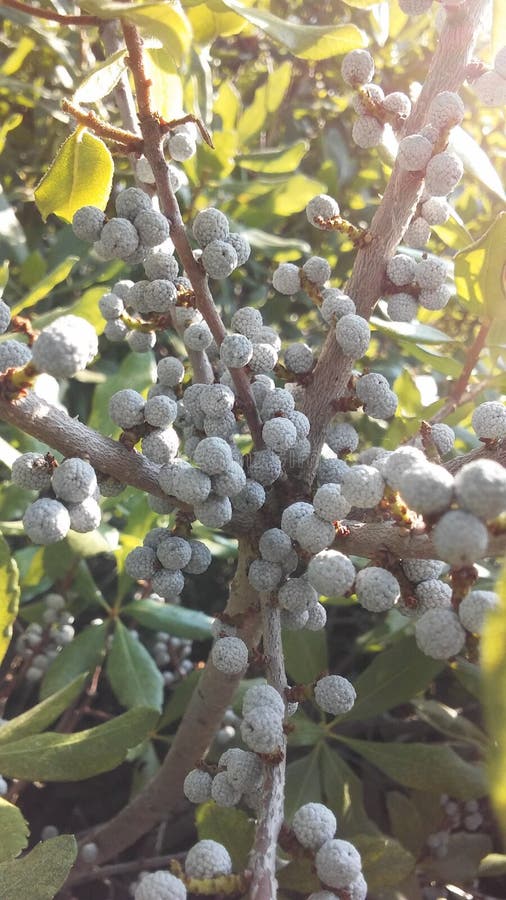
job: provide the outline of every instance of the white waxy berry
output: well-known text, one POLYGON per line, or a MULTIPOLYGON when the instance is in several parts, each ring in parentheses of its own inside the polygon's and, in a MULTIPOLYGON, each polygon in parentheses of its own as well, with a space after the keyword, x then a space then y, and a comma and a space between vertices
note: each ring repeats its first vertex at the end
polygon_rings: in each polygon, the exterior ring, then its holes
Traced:
POLYGON ((51 463, 47 462, 44 455, 40 453, 28 452, 17 457, 13 463, 11 474, 12 481, 17 485, 23 488, 41 491, 48 489, 51 483, 52 469, 51 463))
POLYGON ((506 78, 501 75, 496 70, 491 70, 481 75, 473 84, 473 88, 478 98, 484 106, 490 108, 504 106, 506 103, 506 78))
POLYGON ((114 424, 123 429, 128 429, 143 423, 144 419, 144 410, 146 401, 140 394, 132 389, 122 389, 111 396, 109 403, 109 414, 114 424))
POLYGON ((379 145, 383 139, 384 127, 382 123, 374 117, 369 115, 361 115, 355 121, 352 130, 352 137, 355 143, 362 149, 370 149, 379 145))
POLYGON ((334 837, 337 826, 337 821, 333 812, 327 807, 320 803, 306 803, 295 812, 292 822, 292 828, 299 843, 304 847, 311 850, 317 850, 327 841, 334 837))
POLYGON ((129 336, 130 332, 128 326, 120 319, 108 320, 104 329, 104 334, 109 341, 114 342, 122 342, 129 336))
POLYGON ((91 243, 99 240, 101 232, 106 220, 104 212, 97 207, 88 205, 77 210, 72 219, 72 228, 75 235, 81 240, 91 243))
POLYGON ((429 11, 432 4, 432 0, 399 0, 399 5, 402 11, 409 15, 417 16, 429 11))
POLYGON ((139 330, 132 330, 127 336, 127 341, 131 350, 134 352, 141 353, 147 352, 155 346, 156 342, 156 333, 153 331, 144 332, 139 330))
POLYGON ((422 216, 430 226, 435 226, 445 224, 450 215, 450 206, 444 197, 431 197, 423 203, 421 208, 422 216))
POLYGON ((414 297, 404 291, 388 296, 388 303, 387 307, 389 316, 392 321, 405 322, 411 322, 417 315, 418 309, 418 305, 414 297))
POLYGON ((461 468, 455 477, 455 491, 457 500, 460 506, 482 519, 490 521, 506 511, 506 469, 494 460, 483 459, 471 462, 461 468))
POLYGON ((341 74, 345 82, 353 87, 363 85, 371 81, 374 75, 375 68, 373 58, 368 51, 359 49, 351 51, 345 55, 341 67, 341 74))
POLYGON ((446 307, 452 296, 452 289, 447 285, 443 284, 439 288, 433 289, 421 290, 418 299, 419 305, 424 308, 431 310, 439 310, 446 307))
POLYGON ((383 109, 398 116, 405 118, 410 114, 412 106, 410 98, 402 92, 395 91, 386 95, 382 103, 383 109))
POLYGON ((131 577, 137 580, 148 580, 153 576, 158 567, 157 557, 154 549, 148 546, 135 547, 127 556, 125 560, 125 571, 131 577))
POLYGON ((139 242, 139 236, 137 231, 133 224, 126 218, 111 218, 103 227, 100 234, 100 242, 109 258, 124 258, 130 256, 137 249, 139 242))
POLYGON ((371 105, 381 107, 385 98, 384 92, 379 85, 372 83, 367 83, 352 96, 352 106, 357 115, 362 116, 368 116, 370 113, 371 105))
POLYGON ((461 123, 463 119, 465 110, 464 103, 457 93, 449 91, 442 91, 435 96, 429 105, 428 116, 428 121, 440 130, 445 130, 461 123))
POLYGON ((139 239, 143 247, 148 248, 152 248, 162 244, 170 237, 169 224, 165 216, 154 209, 141 211, 134 219, 134 226, 138 233, 139 239))
POLYGON ((275 416, 282 415, 288 416, 295 409, 295 403, 293 395, 286 390, 281 388, 275 388, 267 393, 261 407, 261 414, 263 421, 267 421, 275 416))
POLYGON ((226 771, 227 777, 234 787, 242 793, 258 788, 263 769, 261 760, 254 753, 237 748, 231 748, 224 753, 220 758, 219 763, 219 767, 225 767, 226 771))
POLYGON ((416 264, 415 271, 415 279, 421 289, 428 290, 433 290, 438 288, 444 283, 446 276, 446 266, 443 260, 430 256, 421 260, 416 264))
POLYGON ((315 220, 320 219, 327 220, 340 215, 340 209, 336 200, 328 195, 324 194, 319 194, 312 198, 306 206, 306 215, 309 222, 316 227, 320 229, 324 227, 315 220))
POLYGON ((201 410, 208 416, 219 416, 227 413, 233 408, 235 401, 235 396, 232 390, 225 385, 219 384, 213 384, 209 385, 203 385, 199 395, 199 402, 201 410))
POLYGON ((188 878, 205 879, 215 878, 221 875, 227 875, 231 873, 232 869, 232 862, 229 853, 223 845, 213 840, 206 839, 200 841, 190 849, 185 860, 185 873, 188 878))
POLYGON ((307 278, 313 283, 319 286, 323 286, 330 277, 331 273, 331 267, 327 260, 321 257, 316 256, 312 256, 303 264, 302 271, 307 278))
POLYGON ((396 578, 390 572, 380 567, 370 566, 361 570, 357 575, 355 582, 355 590, 358 601, 366 610, 373 612, 383 612, 393 607, 400 597, 400 587, 396 578))
POLYGON ((488 401, 481 404, 473 411, 472 418, 472 426, 475 432, 480 439, 493 440, 506 437, 506 406, 501 401, 488 401))
POLYGON ((486 527, 480 520, 470 513, 459 510, 451 510, 443 515, 434 528, 432 533, 435 550, 442 559, 454 566, 466 566, 475 562, 486 554, 488 543, 488 533, 486 527))
POLYGON ((428 580, 438 578, 444 568, 444 564, 442 560, 404 559, 402 562, 402 567, 405 574, 410 581, 416 584, 428 580))
POLYGON ((175 421, 177 413, 177 406, 176 402, 167 396, 163 395, 159 395, 151 398, 146 401, 144 409, 144 418, 147 423, 155 427, 162 428, 172 424, 175 421))
POLYGON ((340 520, 347 516, 351 508, 351 503, 342 495, 340 484, 329 483, 321 486, 317 489, 313 499, 314 510, 317 516, 326 521, 335 522, 340 520))
POLYGON ((325 627, 327 620, 327 613, 325 608, 322 603, 316 602, 317 603, 310 604, 307 611, 308 613, 308 618, 305 624, 305 629, 312 631, 317 631, 321 630, 325 627))
POLYGON ((322 456, 319 463, 317 473, 318 484, 331 483, 341 483, 345 473, 349 467, 346 462, 333 455, 331 456, 322 456))
POLYGON ((195 503, 194 510, 196 518, 204 525, 214 528, 220 528, 228 522, 229 522, 232 516, 232 507, 228 497, 219 496, 211 492, 205 501, 195 503))
POLYGON ((291 540, 285 532, 278 528, 272 528, 265 531, 260 538, 259 544, 259 548, 262 558, 270 562, 281 563, 291 551, 292 547, 291 540))
POLYGON ((285 702, 279 693, 271 686, 267 684, 255 684, 246 691, 243 699, 242 710, 243 716, 247 716, 252 711, 262 707, 270 707, 276 714, 278 718, 283 718, 285 711, 285 702))
POLYGON ((201 440, 197 446, 194 453, 194 461, 201 469, 209 475, 216 475, 227 471, 232 461, 232 454, 230 446, 225 440, 217 437, 209 437, 201 440))
POLYGON ((183 572, 190 574, 201 574, 208 569, 212 561, 212 554, 206 545, 202 542, 191 538, 189 541, 191 552, 191 557, 188 563, 183 568, 183 572))
POLYGON ((70 528, 70 517, 67 509, 60 501, 44 498, 36 501, 28 506, 23 517, 23 526, 27 535, 33 543, 45 545, 58 542, 66 536, 70 528))
POLYGON ((160 247, 149 249, 143 262, 144 268, 147 278, 151 281, 155 281, 160 280, 173 282, 178 275, 179 271, 179 267, 177 262, 173 255, 173 247, 172 242, 166 241, 160 247))
POLYGON ((4 334, 7 330, 9 326, 11 319, 11 312, 9 307, 4 301, 0 299, 0 334, 4 334))
POLYGON ((171 387, 175 387, 182 382, 184 375, 184 366, 178 358, 174 357, 165 357, 158 362, 157 369, 157 375, 161 384, 171 387))
POLYGON ((220 280, 228 277, 238 265, 238 259, 237 254, 233 246, 226 241, 218 240, 213 240, 206 245, 202 253, 201 261, 207 274, 212 278, 220 280))
POLYGON ((155 184, 155 177, 151 166, 147 159, 143 156, 135 161, 135 172, 138 180, 146 184, 155 184))
POLYGON ((212 780, 211 793, 212 798, 218 806, 229 808, 236 806, 240 802, 241 798, 242 792, 236 788, 229 779, 227 772, 218 772, 212 780))
POLYGON ((171 158, 177 162, 183 162, 191 158, 196 153, 196 143, 189 135, 181 133, 177 133, 168 137, 167 146, 171 158))
POLYGON ((298 267, 291 263, 281 263, 273 274, 272 283, 274 288, 280 293, 287 295, 291 295, 297 292, 300 288, 300 271, 298 267))
POLYGON ((304 550, 314 554, 319 552, 329 547, 333 542, 335 538, 335 528, 333 524, 322 519, 313 513, 303 517, 298 524, 296 534, 296 540, 304 550))
POLYGON ((320 307, 320 313, 325 322, 330 325, 335 325, 337 319, 344 315, 355 314, 356 310, 354 301, 347 295, 335 288, 327 288, 322 291, 322 303, 320 307))
POLYGON ((337 597, 344 595, 352 588, 356 574, 354 565, 348 557, 336 550, 324 550, 313 557, 308 566, 307 573, 307 578, 310 584, 317 592, 326 596, 337 597))
POLYGON ((251 253, 251 248, 249 243, 245 236, 237 233, 230 233, 226 239, 226 242, 231 244, 237 255, 237 265, 241 266, 245 264, 249 258, 251 253))
POLYGON ((269 486, 274 483, 281 474, 282 469, 280 459, 273 450, 261 450, 253 453, 249 465, 248 473, 251 479, 258 482, 265 487, 269 486))
POLYGON ((227 366, 233 368, 240 368, 246 365, 251 359, 253 352, 253 345, 249 339, 244 335, 238 333, 225 336, 220 347, 220 360, 227 366))
POLYGON ((430 609, 439 608, 451 608, 452 589, 448 584, 438 579, 428 579, 417 585, 415 589, 415 596, 418 602, 417 607, 417 613, 421 615, 430 609))
POLYGON ((140 189, 133 187, 120 192, 117 196, 115 203, 117 215, 123 217, 133 222, 133 221, 141 210, 152 210, 152 203, 148 194, 140 189))
POLYGON ((156 551, 158 559, 165 569, 174 570, 181 569, 189 563, 191 556, 191 548, 188 542, 183 538, 175 536, 169 536, 159 543, 156 551))
POLYGON ((179 570, 169 570, 161 569, 156 571, 152 577, 152 585, 153 591, 169 601, 176 602, 184 586, 184 575, 179 570))
POLYGON ((378 467, 387 484, 395 490, 397 490, 401 478, 405 471, 416 465, 422 465, 427 462, 425 455, 421 450, 413 446, 405 445, 378 460, 378 467))
POLYGON ((80 860, 89 864, 93 864, 97 861, 99 853, 97 844, 90 842, 83 845, 80 850, 79 854, 80 860))
POLYGON ((428 222, 422 216, 418 216, 413 218, 405 232, 403 237, 403 241, 406 246, 416 249, 423 249, 429 240, 431 232, 428 222))
POLYGON ((186 900, 187 892, 185 885, 181 880, 165 870, 159 870, 143 876, 140 882, 136 887, 134 893, 134 900, 186 900))
POLYGON ((359 437, 357 432, 350 423, 342 422, 328 427, 325 440, 328 446, 337 454, 346 454, 354 452, 358 448, 359 437))
POLYGON ((70 377, 85 369, 95 356, 98 350, 98 340, 95 330, 91 324, 81 317, 70 315, 66 315, 57 319, 43 329, 35 341, 32 348, 32 360, 36 368, 57 378, 70 377))
POLYGON ((425 189, 432 196, 444 196, 450 193, 454 189, 461 179, 463 172, 463 165, 460 159, 454 154, 448 151, 444 151, 431 158, 427 166, 425 176, 425 189))
POLYGON ((416 264, 412 257, 405 254, 396 254, 388 261, 386 269, 387 275, 391 282, 397 286, 404 286, 412 283, 415 276, 416 264))
POLYGON ((297 343, 289 346, 285 352, 285 364, 288 369, 296 374, 304 374, 308 372, 312 369, 314 360, 311 348, 306 343, 297 343))
POLYGON ((183 791, 185 795, 190 802, 198 804, 206 802, 211 796, 212 776, 207 772, 201 769, 193 769, 187 775, 184 780, 183 787, 183 791))
POLYGON ((262 437, 267 447, 277 453, 287 450, 294 446, 297 440, 297 432, 295 426, 289 419, 279 417, 268 420, 264 425, 262 431, 262 437))
POLYGON ((310 431, 310 423, 308 418, 302 412, 295 410, 288 415, 289 420, 293 423, 296 429, 298 441, 302 438, 306 438, 310 431))
POLYGON ((268 343, 264 342, 255 342, 253 345, 253 352, 249 364, 251 371, 255 373, 262 373, 272 371, 276 365, 278 360, 278 353, 275 347, 268 343))
POLYGON ((279 712, 271 706, 261 705, 248 710, 248 712, 243 714, 243 721, 240 728, 242 738, 249 748, 258 754, 274 754, 284 746, 283 719, 279 712))
POLYGON ((329 891, 317 891, 319 892, 309 894, 308 900, 339 900, 338 896, 334 893, 329 891))
POLYGON ((124 304, 122 299, 113 293, 106 293, 99 299, 99 308, 102 315, 106 320, 113 320, 120 317, 124 311, 124 304))
POLYGON ((410 134, 401 140, 399 144, 397 160, 401 170, 412 172, 419 172, 424 171, 433 153, 433 147, 429 140, 421 134, 410 134))
POLYGON ((52 478, 52 486, 57 498, 67 502, 78 503, 92 495, 97 490, 97 481, 95 471, 87 461, 76 457, 64 460, 54 471, 52 478))
POLYGON ((227 217, 218 209, 211 207, 200 211, 197 215, 192 226, 193 235, 199 244, 204 247, 211 242, 217 240, 223 241, 229 236, 229 225, 227 217))
POLYGON ((356 465, 348 469, 343 478, 341 487, 343 494, 352 505, 361 508, 366 509, 375 507, 383 497, 384 485, 383 479, 379 471, 375 467, 364 465, 356 465))
POLYGON ((472 633, 481 635, 486 618, 489 612, 497 608, 500 602, 499 596, 495 592, 487 591, 475 590, 466 595, 459 605, 458 613, 461 623, 466 629, 472 633))
POLYGON ((279 590, 278 595, 279 604, 283 609, 296 614, 306 611, 318 601, 318 594, 305 578, 289 578, 282 586, 279 590))
POLYGON ((81 533, 88 533, 94 530, 100 525, 101 519, 101 511, 98 502, 92 497, 86 497, 83 501, 73 504, 68 504, 68 508, 70 519, 70 526, 72 530, 81 533))
POLYGON ((370 337, 370 329, 367 320, 360 316, 351 314, 342 316, 337 322, 335 332, 337 342, 345 354, 357 360, 364 355, 369 347, 370 337))
POLYGON ((323 883, 335 888, 345 888, 361 874, 361 857, 355 847, 347 841, 334 839, 326 842, 317 852, 315 862, 317 875, 323 883))
POLYGON ((252 307, 242 307, 233 314, 231 321, 231 326, 235 331, 244 335, 253 341, 257 340, 257 337, 263 325, 262 315, 259 310, 252 307))
POLYGON ((217 494, 221 496, 227 496, 231 498, 240 493, 246 484, 246 476, 240 464, 234 461, 230 465, 227 471, 218 475, 212 476, 212 490, 217 494))
POLYGON ((248 571, 248 580, 253 588, 260 592, 266 592, 275 590, 283 576, 282 566, 278 563, 257 559, 252 562, 248 571))
POLYGON ((453 477, 444 467, 427 462, 415 465, 406 470, 399 479, 398 488, 401 495, 410 508, 423 515, 429 515, 442 512, 450 506, 453 497, 454 483, 453 477))
POLYGON ((159 313, 163 314, 169 312, 174 306, 177 300, 177 291, 173 282, 167 279, 158 278, 151 281, 145 286, 142 299, 142 306, 138 306, 139 312, 159 313))
POLYGON ((454 656, 460 652, 464 646, 465 640, 465 631, 460 623, 457 615, 451 609, 435 608, 427 611, 418 619, 415 625, 415 638, 418 646, 424 654, 435 659, 447 659, 454 656))
POLYGON ((211 653, 211 657, 214 667, 224 674, 236 675, 246 671, 248 663, 248 649, 246 644, 240 638, 231 636, 218 639, 213 646, 211 653))
POLYGON ((356 692, 352 684, 346 678, 336 675, 330 675, 320 678, 316 683, 314 689, 314 694, 315 700, 319 707, 326 712, 332 715, 342 715, 350 711, 354 704, 356 699, 356 692))
POLYGON ((144 436, 141 443, 142 453, 151 460, 161 465, 172 460, 177 454, 179 447, 179 439, 175 430, 170 427, 165 428, 155 429, 149 434, 144 436))
POLYGON ((248 477, 244 488, 232 498, 232 504, 235 512, 248 514, 255 512, 263 506, 265 502, 265 489, 260 483, 248 477))
POLYGON ((212 335, 207 323, 203 322, 190 324, 184 331, 183 338, 185 345, 188 349, 196 351, 204 351, 212 344, 212 335))

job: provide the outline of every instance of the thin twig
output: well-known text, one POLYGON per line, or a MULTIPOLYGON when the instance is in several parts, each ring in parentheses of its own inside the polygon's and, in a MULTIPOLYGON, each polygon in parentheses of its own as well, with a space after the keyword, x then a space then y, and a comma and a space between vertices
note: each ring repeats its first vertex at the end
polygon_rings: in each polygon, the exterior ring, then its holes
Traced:
POLYGON ((481 352, 484 346, 491 326, 491 322, 487 320, 480 327, 472 344, 467 351, 462 371, 460 375, 453 385, 449 395, 444 405, 433 418, 431 421, 436 422, 441 422, 463 402, 466 400, 465 393, 468 386, 470 378, 479 358, 481 352))
POLYGON ((69 100, 64 98, 61 105, 63 110, 73 117, 79 124, 88 128, 97 135, 120 145, 124 145, 125 151, 135 153, 142 153, 143 149, 143 139, 135 134, 112 125, 102 119, 92 110, 84 110, 69 100))
POLYGON ((39 18, 56 22, 65 25, 90 26, 99 26, 103 20, 96 16, 88 15, 74 15, 60 14, 53 10, 48 10, 32 6, 19 0, 0 0, 0 5, 15 9, 33 16, 39 18))

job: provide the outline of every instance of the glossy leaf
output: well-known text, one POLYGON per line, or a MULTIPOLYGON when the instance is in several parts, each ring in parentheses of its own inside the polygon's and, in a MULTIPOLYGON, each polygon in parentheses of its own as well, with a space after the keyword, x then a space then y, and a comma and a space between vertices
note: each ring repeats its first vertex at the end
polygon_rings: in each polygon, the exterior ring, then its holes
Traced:
POLYGON ((211 638, 211 626, 213 619, 202 612, 171 604, 166 604, 150 599, 134 601, 123 609, 124 614, 133 617, 143 626, 151 629, 165 631, 177 637, 188 638, 196 640, 211 638))
POLYGON ((136 639, 122 623, 117 621, 112 645, 107 658, 106 672, 113 691, 120 703, 125 707, 145 706, 161 710, 163 695, 163 678, 152 657, 139 639, 136 639))
POLYGON ((0 889, 2 896, 11 900, 53 900, 66 880, 77 856, 77 844, 73 835, 60 835, 36 845, 29 853, 21 858, 0 864, 0 889))
POLYGON ((35 306, 41 300, 46 298, 55 287, 66 280, 75 265, 80 259, 75 256, 68 256, 45 276, 19 301, 12 307, 11 312, 13 316, 18 314, 35 306))
POLYGON ((33 735, 0 747, 0 770, 5 776, 35 781, 79 781, 113 769, 124 760, 129 749, 141 742, 156 724, 158 713, 153 709, 137 707, 103 724, 77 733, 65 734, 47 732, 39 735, 33 735))
POLYGON ((506 840, 506 784, 504 776, 506 764, 506 658, 504 652, 506 640, 506 570, 503 569, 497 588, 500 598, 500 605, 487 615, 481 641, 481 656, 483 679, 483 700, 486 724, 491 739, 487 762, 490 783, 491 801, 505 840, 506 840))
POLYGON ((506 212, 501 212, 483 236, 464 250, 458 253, 455 260, 455 280, 459 295, 468 300, 472 310, 478 313, 484 313, 488 318, 506 320, 506 212))
POLYGON ((11 641, 13 625, 18 612, 20 592, 18 567, 12 556, 9 546, 0 534, 0 595, 1 599, 0 606, 0 662, 2 661, 11 641))
POLYGON ((188 18, 191 24, 195 43, 206 46, 211 45, 216 38, 225 37, 240 33, 247 25, 245 19, 233 12, 217 12, 213 10, 204 2, 188 10, 188 18))
POLYGON ((159 115, 168 120, 181 116, 183 109, 183 85, 172 55, 164 48, 147 50, 145 55, 151 86, 151 93, 153 105, 159 115))
POLYGON ((189 52, 192 38, 191 26, 186 16, 181 8, 172 4, 157 4, 128 8, 128 19, 147 32, 151 36, 158 38, 163 43, 163 49, 167 51, 178 65, 182 63, 189 52))
POLYGON ((28 845, 29 828, 21 812, 17 807, 6 800, 0 797, 0 863, 10 859, 18 855, 28 845))
POLYGON ((472 136, 459 125, 451 130, 449 146, 461 159, 467 174, 497 197, 501 201, 505 202, 506 196, 501 177, 492 164, 487 154, 472 136))
POLYGON ((73 641, 62 650, 51 664, 47 671, 41 684, 40 695, 43 700, 65 687, 71 681, 82 673, 92 672, 102 656, 108 631, 108 623, 97 625, 90 625, 77 635, 73 641))
POLYGON ((485 796, 488 789, 483 767, 466 762, 448 746, 418 743, 402 744, 351 739, 338 735, 339 739, 394 780, 408 787, 439 793, 446 793, 457 799, 468 800, 485 796))
POLYGON ((247 143, 249 139, 261 131, 268 115, 276 112, 280 106, 291 82, 292 74, 292 64, 287 59, 276 68, 276 72, 269 75, 264 83, 256 89, 252 103, 247 107, 237 123, 237 131, 241 144, 247 143))
POLYGON ((490 853, 481 860, 479 867, 478 873, 480 877, 500 877, 506 875, 506 854, 490 853))
POLYGON ((41 702, 7 722, 0 729, 0 746, 33 734, 38 734, 55 721, 81 693, 87 676, 83 674, 78 676, 68 685, 41 702))
POLYGON ((455 741, 463 741, 475 746, 482 750, 487 748, 489 743, 486 734, 477 726, 464 716, 460 710, 454 709, 434 700, 414 699, 412 702, 420 718, 445 735, 455 741))
POLYGON ((126 49, 120 49, 105 60, 97 64, 86 76, 81 82, 74 94, 73 101, 78 104, 86 104, 93 103, 105 97, 111 92, 118 82, 122 75, 126 70, 126 49))
POLYGON ((373 315, 370 320, 375 329, 383 333, 389 334, 405 341, 423 344, 444 344, 453 341, 445 333, 432 326, 426 325, 417 321, 408 323, 400 322, 388 322, 373 315))
POLYGON ((408 701, 415 695, 426 688, 444 666, 441 662, 432 659, 421 653, 412 637, 402 639, 380 652, 354 683, 357 699, 351 711, 343 717, 343 721, 356 721, 380 714, 385 711, 408 701))
POLYGON ((288 673, 295 682, 302 683, 310 683, 328 667, 327 647, 325 631, 299 631, 283 630, 283 646, 285 657, 285 665, 288 673))
POLYGON ((214 840, 226 846, 231 856, 234 871, 243 871, 247 866, 249 853, 253 844, 255 830, 254 823, 244 811, 234 808, 226 808, 217 806, 212 800, 198 807, 195 816, 199 840, 209 839, 214 840))
POLYGON ((280 870, 278 877, 279 886, 288 891, 293 891, 306 897, 312 892, 316 892, 320 889, 321 885, 314 871, 314 865, 310 859, 301 858, 292 860, 280 870))
POLYGON ((48 170, 35 189, 34 195, 37 206, 44 220, 52 213, 70 222, 76 210, 85 205, 94 205, 104 210, 110 194, 114 169, 113 159, 109 150, 101 139, 79 127, 66 140, 59 150, 48 170))

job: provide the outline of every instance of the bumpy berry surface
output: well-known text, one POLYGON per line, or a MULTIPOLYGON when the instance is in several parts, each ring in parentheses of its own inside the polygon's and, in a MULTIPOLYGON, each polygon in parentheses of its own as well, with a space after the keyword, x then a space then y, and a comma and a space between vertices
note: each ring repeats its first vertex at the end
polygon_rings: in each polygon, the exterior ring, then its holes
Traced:
POLYGON ((343 840, 334 839, 327 842, 318 850, 315 860, 317 875, 323 883, 336 888, 346 888, 352 881, 358 877, 361 871, 361 856, 352 844, 343 840))
POLYGON ((299 843, 306 849, 317 850, 327 841, 334 837, 337 826, 336 817, 330 809, 321 803, 306 803, 295 812, 292 822, 292 828, 299 843))

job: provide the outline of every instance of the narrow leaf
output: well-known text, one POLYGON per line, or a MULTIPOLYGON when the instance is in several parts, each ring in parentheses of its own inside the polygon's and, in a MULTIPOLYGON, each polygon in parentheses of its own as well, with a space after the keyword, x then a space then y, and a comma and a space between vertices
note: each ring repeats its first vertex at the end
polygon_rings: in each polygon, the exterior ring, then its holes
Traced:
POLYGON ((331 747, 325 742, 321 748, 320 763, 322 790, 323 801, 333 810, 339 823, 339 830, 343 837, 347 839, 358 833, 367 834, 378 834, 378 829, 374 822, 368 817, 364 805, 363 786, 361 781, 343 759, 340 754, 338 747, 331 747))
POLYGON ((308 802, 320 802, 322 796, 320 779, 319 762, 321 745, 317 745, 310 754, 289 764, 286 771, 285 808, 285 817, 289 822, 297 809, 308 802))
POLYGON ((501 212, 482 237, 468 247, 457 254, 455 260, 455 280, 459 296, 468 300, 473 311, 482 314, 491 319, 506 320, 506 212, 501 212))
POLYGON ((35 201, 45 222, 51 212, 70 222, 76 210, 85 205, 94 205, 104 210, 111 191, 114 163, 110 152, 102 140, 79 127, 66 140, 59 150, 48 170, 35 189, 35 201))
POLYGON ((184 607, 161 603, 152 599, 147 599, 134 602, 123 608, 124 615, 130 615, 143 626, 151 629, 165 631, 177 637, 196 639, 206 639, 211 637, 211 626, 213 619, 205 614, 197 610, 191 610, 184 607))
POLYGON ((56 286, 67 279, 73 267, 80 259, 75 256, 68 256, 61 262, 42 279, 19 301, 12 307, 11 312, 13 316, 18 314, 22 311, 34 307, 41 300, 47 297, 56 286))
POLYGON ((326 636, 325 631, 294 631, 284 630, 283 635, 283 645, 286 669, 290 676, 298 683, 307 683, 311 682, 328 667, 326 636))
POLYGON ((0 886, 1 896, 13 900, 52 900, 65 882, 77 856, 77 845, 73 835, 60 835, 36 845, 28 854, 21 858, 0 864, 0 886))
POLYGON ((100 660, 103 653, 108 630, 108 624, 104 623, 99 625, 91 625, 86 628, 68 645, 60 652, 48 669, 41 684, 40 695, 43 700, 63 688, 80 674, 92 671, 100 660))
POLYGON ((0 863, 18 855, 27 846, 29 833, 28 826, 20 810, 15 806, 4 799, 0 797, 0 863))
POLYGON ((405 341, 423 344, 437 344, 448 343, 452 341, 448 336, 438 329, 432 326, 426 325, 418 321, 410 323, 398 322, 388 322, 373 315, 370 320, 376 330, 399 338, 405 341))
POLYGON ((481 641, 481 657, 483 681, 483 699, 486 723, 491 740, 487 763, 492 803, 505 840, 506 840, 506 782, 504 775, 506 764, 506 659, 504 651, 506 640, 506 569, 503 569, 497 588, 500 598, 500 605, 487 615, 481 641))
POLYGON ((76 104, 84 104, 93 103, 107 96, 113 89, 126 69, 126 49, 122 48, 110 56, 105 60, 97 64, 86 76, 75 91, 73 99, 76 104))
POLYGON ((133 637, 131 633, 119 620, 116 625, 112 646, 108 655, 106 672, 113 691, 120 703, 127 708, 138 706, 147 706, 161 710, 163 694, 163 678, 153 659, 140 640, 133 637))
POLYGON ((9 777, 26 779, 32 781, 79 781, 113 769, 124 760, 129 750, 141 742, 155 725, 158 715, 156 710, 141 707, 137 707, 99 726, 72 734, 47 733, 31 736, 0 747, 0 771, 9 777))
POLYGON ((9 646, 12 635, 13 624, 16 618, 19 604, 20 590, 18 568, 16 563, 12 556, 9 545, 0 534, 0 653, 0 662, 2 661, 9 646))
POLYGON ((79 695, 84 685, 86 676, 82 674, 74 679, 71 683, 30 709, 10 720, 0 728, 0 746, 30 735, 39 733, 56 720, 79 695))

